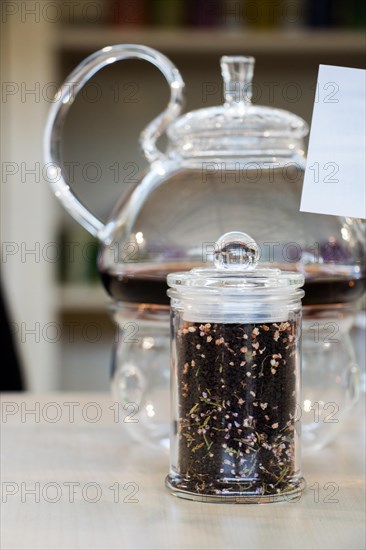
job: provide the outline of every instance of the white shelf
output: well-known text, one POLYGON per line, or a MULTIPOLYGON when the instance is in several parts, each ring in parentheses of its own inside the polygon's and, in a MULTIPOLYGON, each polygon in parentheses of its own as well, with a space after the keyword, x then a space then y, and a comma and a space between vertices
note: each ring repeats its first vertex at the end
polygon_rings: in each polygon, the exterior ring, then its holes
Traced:
POLYGON ((108 313, 108 305, 110 302, 108 295, 99 282, 95 284, 74 284, 60 285, 59 289, 60 299, 60 311, 63 313, 87 313, 89 312, 108 313))
POLYGON ((63 28, 57 40, 58 48, 75 51, 82 51, 101 48, 107 45, 122 43, 139 43, 170 52, 181 53, 239 53, 243 52, 258 53, 296 55, 318 53, 355 53, 364 54, 366 45, 366 41, 364 32, 336 30, 324 31, 301 30, 293 31, 264 31, 260 32, 251 30, 193 29, 161 29, 157 28, 137 29, 133 30, 113 26, 97 28, 69 27, 63 28))

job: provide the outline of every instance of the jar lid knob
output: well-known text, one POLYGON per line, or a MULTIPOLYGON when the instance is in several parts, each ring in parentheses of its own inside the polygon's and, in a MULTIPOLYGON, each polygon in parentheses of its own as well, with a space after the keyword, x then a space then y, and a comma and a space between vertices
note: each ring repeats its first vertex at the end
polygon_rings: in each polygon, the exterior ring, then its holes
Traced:
POLYGON ((252 96, 252 82, 255 60, 253 56, 223 56, 220 61, 221 65, 221 72, 224 82, 224 91, 225 105, 228 107, 250 104, 252 96))
POLYGON ((256 242, 247 234, 240 232, 229 232, 220 237, 220 238, 216 243, 214 264, 217 269, 234 270, 241 270, 253 269, 257 266, 259 255, 259 248, 256 242))

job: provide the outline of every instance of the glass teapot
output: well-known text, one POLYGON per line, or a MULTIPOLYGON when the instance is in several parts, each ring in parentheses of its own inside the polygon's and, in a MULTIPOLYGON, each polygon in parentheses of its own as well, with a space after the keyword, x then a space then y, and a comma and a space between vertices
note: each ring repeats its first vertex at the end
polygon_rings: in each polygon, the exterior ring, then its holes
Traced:
MULTIPOLYGON (((103 284, 114 301, 112 309, 123 336, 115 348, 114 392, 122 402, 135 400, 140 407, 141 421, 131 426, 131 434, 138 439, 168 443, 169 321, 166 277, 169 273, 206 265, 211 260, 217 235, 243 229, 256 236, 262 265, 301 272, 305 278, 303 353, 310 349, 309 380, 314 381, 314 351, 313 324, 317 322, 322 339, 326 324, 334 322, 337 328, 342 319, 340 334, 345 334, 352 323, 355 302, 363 293, 365 285, 365 267, 363 263, 364 238, 361 223, 353 219, 298 212, 305 165, 304 141, 308 128, 303 119, 287 111, 251 104, 254 57, 225 55, 221 60, 221 70, 224 83, 224 105, 191 111, 182 116, 184 82, 177 68, 162 54, 146 46, 126 44, 106 47, 85 59, 69 76, 67 82, 74 82, 72 94, 68 85, 62 87, 50 111, 45 133, 45 154, 51 186, 67 211, 93 235, 97 236, 101 244, 98 265, 103 284), (107 65, 129 58, 148 60, 162 71, 170 87, 171 95, 167 109, 148 124, 139 141, 151 167, 114 209, 106 223, 99 220, 76 197, 67 178, 62 159, 62 132, 66 116, 75 96, 95 73, 107 65), (140 336, 127 343, 124 337, 126 320, 135 319, 140 336), (169 140, 165 152, 158 150, 157 140, 165 131, 169 140), (151 375, 150 363, 155 363, 156 376, 151 375)), ((336 387, 337 400, 341 393, 345 411, 356 398, 357 379, 354 357, 351 352, 338 353, 335 349, 329 383, 336 387), (346 381, 340 393, 338 379, 346 381)), ((315 426, 312 417, 309 421, 311 440, 318 444, 325 424, 315 426)), ((307 402, 314 402, 311 384, 307 394, 307 402)), ((303 388, 307 388, 307 372, 305 367, 303 388)), ((328 361, 324 360, 321 368, 330 369, 328 361)), ((302 424, 306 430, 307 421, 305 411, 302 424)), ((343 336, 338 339, 339 348, 343 346, 343 336)), ((320 339, 319 346, 323 349, 326 342, 320 339)))

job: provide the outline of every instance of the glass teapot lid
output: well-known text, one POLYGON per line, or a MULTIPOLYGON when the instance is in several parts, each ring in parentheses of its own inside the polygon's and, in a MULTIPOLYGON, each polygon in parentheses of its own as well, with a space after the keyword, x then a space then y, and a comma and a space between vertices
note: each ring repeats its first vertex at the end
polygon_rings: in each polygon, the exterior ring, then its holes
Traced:
POLYGON ((308 132, 308 126, 302 118, 288 111, 265 106, 259 106, 251 104, 252 92, 252 81, 255 59, 250 56, 222 56, 221 61, 221 72, 224 82, 224 97, 225 101, 223 105, 201 109, 189 112, 170 124, 167 130, 173 149, 178 148, 181 155, 186 157, 214 155, 221 151, 229 151, 236 155, 241 155, 251 149, 262 151, 266 149, 293 149, 301 144, 301 140, 308 132))

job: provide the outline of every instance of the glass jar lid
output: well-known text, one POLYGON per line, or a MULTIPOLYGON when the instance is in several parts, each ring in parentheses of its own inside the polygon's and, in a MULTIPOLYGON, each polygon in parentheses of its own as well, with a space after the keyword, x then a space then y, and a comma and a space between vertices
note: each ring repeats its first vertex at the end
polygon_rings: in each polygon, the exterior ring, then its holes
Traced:
POLYGON ((299 273, 282 271, 278 269, 262 268, 258 269, 257 264, 259 253, 259 247, 249 235, 239 232, 231 232, 223 235, 211 249, 211 254, 214 258, 214 268, 195 268, 187 272, 170 273, 167 278, 169 289, 167 293, 174 308, 182 310, 184 319, 189 321, 230 323, 241 322, 283 321, 288 319, 292 311, 299 309, 304 292, 300 287, 304 284, 304 276, 299 273))
POLYGON ((169 126, 167 133, 173 145, 179 148, 179 153, 185 156, 213 155, 219 151, 230 151, 234 154, 242 154, 247 150, 261 150, 266 149, 284 153, 287 149, 292 150, 302 142, 302 138, 308 133, 308 125, 302 118, 288 111, 271 107, 252 105, 252 80, 254 69, 254 58, 249 56, 223 56, 221 60, 221 71, 224 82, 224 105, 192 111, 179 118, 169 126))
MULTIPOLYGON (((190 271, 173 273, 169 274, 167 278, 169 287, 176 290, 180 293, 191 292, 206 292, 230 295, 252 295, 291 292, 296 292, 304 283, 304 276, 300 273, 283 271, 279 269, 263 268, 257 268, 259 253, 259 248, 255 241, 247 234, 240 232, 230 232, 225 234, 213 245, 206 243, 206 255, 214 258, 214 268, 195 268, 190 271)), ((303 291, 299 291, 302 296, 303 291)))

